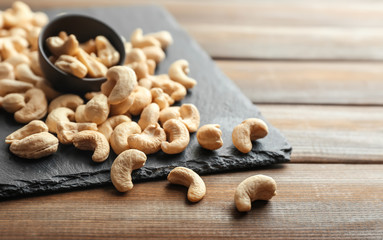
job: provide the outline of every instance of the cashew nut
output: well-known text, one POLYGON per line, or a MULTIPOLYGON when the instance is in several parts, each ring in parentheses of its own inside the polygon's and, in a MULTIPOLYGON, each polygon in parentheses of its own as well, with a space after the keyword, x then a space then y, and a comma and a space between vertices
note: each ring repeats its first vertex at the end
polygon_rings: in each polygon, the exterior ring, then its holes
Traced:
POLYGON ((14 69, 13 65, 10 64, 5 62, 0 62, 0 80, 3 79, 15 79, 14 69))
POLYGON ((71 122, 59 121, 61 122, 57 122, 57 136, 61 144, 69 144, 73 142, 73 139, 75 135, 79 132, 86 130, 90 130, 97 131, 97 124, 93 123, 79 123, 71 122))
POLYGON ((124 66, 114 66, 108 70, 106 74, 107 79, 108 80, 101 85, 101 89, 102 93, 108 96, 108 104, 118 104, 126 100, 133 91, 137 84, 137 80, 136 76, 134 72, 131 68, 124 66))
POLYGON ((156 67, 156 65, 157 65, 155 61, 151 59, 147 59, 146 62, 148 70, 148 74, 150 75, 154 75, 156 67))
POLYGON ((40 132, 31 135, 19 140, 12 142, 10 147, 10 151, 16 155, 22 158, 32 159, 36 159, 44 157, 52 154, 56 152, 58 148, 58 140, 55 136, 50 133, 46 132, 40 132))
POLYGON ((14 55, 6 59, 4 62, 11 64, 14 68, 18 65, 24 63, 30 64, 31 62, 31 61, 26 55, 22 54, 17 54, 15 55, 14 55))
POLYGON ((48 127, 43 121, 39 120, 34 120, 32 121, 26 125, 12 133, 5 138, 5 143, 10 144, 17 141, 22 139, 33 134, 43 132, 48 132, 48 127))
POLYGON ((100 59, 103 64, 107 67, 110 67, 117 64, 120 58, 120 56, 119 52, 115 50, 113 46, 106 37, 102 36, 98 36, 95 38, 95 42, 97 51, 97 55, 100 59))
POLYGON ((46 115, 48 106, 46 98, 44 93, 41 89, 33 88, 26 91, 24 98, 25 96, 26 105, 22 108, 16 112, 15 111, 14 117, 17 122, 23 123, 27 123, 33 120, 41 119, 42 118, 46 115))
POLYGON ((193 88, 196 84, 197 82, 193 79, 185 75, 189 73, 189 64, 186 60, 182 59, 176 61, 170 66, 168 74, 170 78, 171 79, 181 84, 186 88, 188 89, 193 88))
POLYGON ((49 113, 46 119, 46 125, 48 126, 49 130, 49 132, 53 133, 57 133, 57 123, 60 122, 67 122, 74 121, 75 115, 74 111, 71 109, 64 107, 58 107, 60 108, 56 108, 49 113))
POLYGON ((28 41, 30 45, 30 46, 29 50, 34 51, 36 51, 38 48, 38 38, 41 32, 42 27, 33 27, 33 28, 29 30, 27 35, 26 38, 28 41))
POLYGON ((30 67, 34 74, 38 75, 39 76, 43 76, 43 75, 40 64, 39 65, 38 53, 37 51, 33 51, 29 53, 28 56, 30 60, 30 67))
POLYGON ((82 78, 86 76, 88 71, 87 67, 81 62, 76 58, 68 55, 62 55, 55 61, 54 65, 60 69, 65 72, 73 75, 79 78, 82 78))
POLYGON ((85 106, 84 110, 84 114, 85 120, 90 121, 88 122, 93 122, 99 125, 100 124, 104 122, 108 117, 109 113, 109 108, 108 101, 107 97, 103 94, 98 94, 89 101, 87 103, 85 106))
POLYGON ((176 167, 168 174, 167 178, 170 183, 182 185, 186 187, 188 187, 188 191, 187 196, 188 200, 192 202, 197 202, 201 200, 205 196, 206 192, 206 187, 204 182, 200 176, 195 172, 192 170, 188 168, 182 167, 176 167))
POLYGON ((110 105, 110 114, 111 116, 118 115, 122 115, 122 114, 126 115, 129 109, 133 104, 134 102, 135 96, 134 94, 130 94, 129 97, 122 102, 118 104, 112 105, 110 105))
POLYGON ((7 95, 2 99, 2 106, 4 109, 5 110, 10 113, 13 113, 19 110, 25 106, 24 94, 16 93, 11 93, 7 95))
POLYGON ((76 55, 76 56, 80 62, 82 62, 86 67, 88 71, 87 73, 89 77, 94 78, 104 77, 105 76, 108 69, 107 68, 104 64, 100 62, 95 58, 90 55, 85 51, 82 49, 80 47, 76 55))
POLYGON ((138 124, 141 128, 143 130, 149 125, 157 123, 159 118, 160 112, 159 106, 156 103, 152 103, 150 104, 144 108, 139 119, 138 124))
POLYGON ((65 107, 71 109, 71 110, 76 111, 76 108, 84 103, 83 99, 77 95, 73 94, 65 94, 56 98, 51 101, 48 108, 48 112, 52 112, 52 110, 53 110, 60 107, 65 107))
POLYGON ((160 110, 164 109, 174 104, 174 101, 168 94, 164 93, 162 89, 160 88, 153 88, 149 91, 151 91, 152 98, 152 102, 157 103, 160 108, 160 110))
POLYGON ((45 95, 48 100, 51 100, 59 96, 61 93, 58 92, 51 87, 49 82, 45 81, 47 80, 45 78, 44 80, 37 83, 35 87, 41 89, 43 91, 45 95))
POLYGON ((166 121, 164 125, 163 126, 165 132, 167 136, 168 141, 166 141, 162 142, 161 147, 162 151, 168 154, 176 154, 180 153, 185 150, 189 143, 190 139, 189 132, 185 125, 179 120, 175 119, 171 119, 167 121, 166 121))
POLYGON ((134 48, 126 52, 126 55, 125 64, 130 64, 134 62, 143 62, 147 60, 147 58, 143 50, 139 48, 134 48))
POLYGON ((156 38, 152 37, 145 37, 143 36, 143 32, 141 28, 137 28, 131 35, 131 41, 133 48, 143 48, 149 46, 161 46, 161 44, 156 38))
POLYGON ((105 161, 108 157, 109 156, 110 148, 108 140, 106 139, 104 135, 96 131, 89 130, 85 130, 79 132, 74 135, 73 140, 73 145, 77 148, 81 150, 94 150, 94 152, 92 156, 92 160, 95 162, 101 162, 105 161))
POLYGON ((169 45, 173 43, 173 39, 171 35, 168 31, 158 31, 160 32, 150 33, 145 35, 144 37, 153 37, 159 41, 162 49, 166 49, 169 45))
POLYGON ((109 142, 110 137, 112 134, 115 128, 115 127, 124 122, 131 122, 131 120, 128 116, 124 115, 117 115, 107 119, 106 121, 99 126, 98 131, 104 135, 109 142))
POLYGON ((163 61, 165 57, 165 53, 162 49, 161 47, 155 46, 150 46, 142 48, 142 50, 145 55, 147 59, 152 59, 157 64, 162 61, 163 61))
POLYGON ((237 149, 243 153, 247 153, 251 151, 252 147, 252 142, 250 142, 265 137, 268 133, 268 128, 266 124, 263 120, 255 118, 250 118, 245 120, 234 128, 232 134, 232 140, 234 145, 237 149))
POLYGON ((76 109, 75 114, 75 121, 79 123, 82 123, 87 122, 89 121, 85 118, 85 114, 84 113, 86 105, 84 103, 83 105, 79 105, 76 109))
POLYGON ((276 183, 274 179, 268 176, 262 175, 255 175, 246 179, 239 184, 235 192, 234 200, 238 211, 242 212, 251 211, 251 202, 257 200, 269 200, 276 195, 276 191, 277 187, 276 183))
POLYGON ((137 134, 141 133, 141 129, 139 125, 135 122, 125 122, 120 124, 114 129, 114 130, 110 138, 110 144, 113 150, 116 154, 119 154, 124 151, 128 149, 129 149, 128 138, 129 136, 133 134, 137 134))
POLYGON ((186 126, 190 133, 195 132, 196 132, 199 126, 200 122, 200 116, 199 112, 197 108, 194 104, 182 104, 179 111, 180 111, 180 115, 182 119, 182 121, 186 126))
POLYGON ((133 70, 134 70, 136 76, 138 80, 148 77, 150 75, 149 72, 149 67, 146 61, 141 61, 143 62, 133 62, 129 64, 127 64, 124 66, 131 68, 133 70))
POLYGON ((24 63, 23 63, 16 66, 15 71, 16 78, 21 81, 30 83, 34 85, 35 85, 39 82, 44 81, 44 78, 35 74, 34 73, 28 64, 24 63))
POLYGON ((147 90, 151 90, 152 86, 152 80, 149 78, 142 78, 138 80, 138 86, 140 86, 149 89, 147 90))
POLYGON ((89 54, 94 53, 98 52, 97 51, 96 44, 94 39, 89 39, 89 40, 83 43, 79 43, 81 44, 79 45, 81 49, 85 51, 85 52, 89 54))
POLYGON ((201 147, 202 147, 209 150, 215 150, 221 148, 223 145, 223 141, 221 137, 222 135, 222 131, 218 128, 220 128, 220 125, 216 124, 207 124, 198 129, 197 134, 197 139, 201 147))
POLYGON ((158 123, 150 125, 140 134, 135 134, 128 136, 128 143, 129 147, 133 149, 137 149, 144 152, 146 154, 150 154, 158 152, 161 148, 161 143, 166 140, 166 135, 164 130, 160 127, 158 123))
POLYGON ((79 47, 79 43, 75 36, 71 34, 64 40, 58 36, 53 36, 46 39, 46 44, 49 50, 54 56, 59 57, 63 55, 65 55, 74 56, 77 52, 79 47))
POLYGON ((49 20, 47 14, 43 12, 34 12, 33 15, 32 24, 36 26, 41 27, 45 26, 48 22, 49 20))
POLYGON ((135 115, 140 115, 144 108, 150 104, 152 100, 151 92, 147 89, 139 86, 137 86, 132 93, 134 96, 134 101, 133 103, 128 110, 130 114, 135 115))
POLYGON ((187 92, 186 88, 181 84, 170 79, 169 79, 168 75, 159 75, 157 76, 152 76, 152 87, 155 88, 157 87, 163 89, 164 92, 171 96, 174 100, 175 101, 179 101, 183 99, 186 96, 187 92))
POLYGON ((8 28, 17 27, 23 27, 32 20, 33 16, 33 14, 29 6, 26 4, 20 1, 16 1, 12 4, 12 8, 7 9, 3 14, 4 23, 4 27, 10 29, 8 28))
POLYGON ((111 174, 110 172, 112 182, 116 189, 120 192, 126 192, 132 189, 133 185, 131 175, 132 171, 141 168, 145 164, 147 157, 143 152, 134 149, 130 149, 123 152, 115 159, 111 167, 111 174))
POLYGON ((4 79, 0 80, 0 96, 4 96, 10 93, 21 93, 25 92, 30 89, 33 88, 33 84, 15 80, 9 79, 4 79))
POLYGON ((170 119, 180 119, 180 110, 179 112, 180 107, 178 106, 172 106, 174 107, 169 107, 162 110, 161 110, 159 119, 162 126, 164 123, 170 119))

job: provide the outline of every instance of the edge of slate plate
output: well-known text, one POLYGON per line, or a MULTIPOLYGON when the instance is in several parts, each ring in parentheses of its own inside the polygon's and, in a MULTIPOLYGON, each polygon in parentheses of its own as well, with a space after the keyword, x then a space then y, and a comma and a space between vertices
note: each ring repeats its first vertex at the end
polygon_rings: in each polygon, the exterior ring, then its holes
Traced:
MULTIPOLYGON (((151 166, 150 161, 151 156, 148 156, 147 164, 144 167, 133 172, 132 177, 134 181, 152 179, 165 178, 171 169, 177 166, 183 166, 191 168, 200 174, 204 174, 230 171, 244 169, 255 169, 253 168, 279 163, 289 162, 292 148, 280 132, 274 127, 266 121, 269 127, 270 134, 265 138, 254 143, 252 151, 247 154, 242 154, 232 146, 231 139, 231 133, 225 134, 224 143, 228 144, 225 151, 219 152, 205 150, 199 147, 195 136, 192 134, 190 144, 194 146, 193 153, 184 153, 172 156, 161 153, 155 155, 156 159, 160 159, 169 163, 161 167, 151 166), (179 161, 176 159, 184 156, 181 154, 190 154, 191 158, 186 161, 179 161), (263 146, 269 144, 272 150, 264 150, 263 146), (278 146, 282 146, 277 149, 273 149, 273 145, 278 146), (197 147, 199 151, 195 151, 197 147)), ((22 180, 18 181, 13 184, 0 184, 0 199, 51 192, 65 191, 82 188, 102 185, 110 183, 110 166, 116 155, 112 153, 106 164, 103 168, 90 172, 85 172, 73 174, 55 175, 48 179, 26 180, 22 180)), ((156 6, 134 6, 134 8, 140 8, 151 9, 161 17, 166 18, 170 23, 179 33, 182 38, 189 39, 190 43, 188 47, 201 54, 201 59, 197 59, 209 67, 219 79, 224 79, 225 88, 230 88, 233 94, 237 94, 234 99, 241 103, 241 107, 247 111, 246 118, 251 117, 257 117, 264 119, 257 108, 251 102, 229 78, 225 76, 208 55, 188 33, 182 29, 173 17, 164 8, 156 6)), ((86 9, 66 9, 68 12, 81 13, 86 10, 87 14, 100 11, 100 8, 90 8, 86 9)), ((225 117, 225 121, 231 121, 233 127, 245 119, 244 117, 231 119, 230 116, 221 116, 225 117)), ((211 123, 201 116, 201 125, 211 123)), ((224 104, 221 111, 229 111, 230 107, 224 104)), ((118 9, 115 7, 108 7, 101 10, 118 9)), ((52 14, 55 10, 47 10, 52 14)))

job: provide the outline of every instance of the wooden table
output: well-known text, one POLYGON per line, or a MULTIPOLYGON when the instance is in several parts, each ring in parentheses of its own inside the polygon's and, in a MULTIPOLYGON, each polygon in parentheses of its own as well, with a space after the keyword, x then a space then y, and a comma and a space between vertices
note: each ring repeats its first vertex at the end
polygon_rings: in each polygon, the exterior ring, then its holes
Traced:
MULTIPOLYGON (((162 0, 154 2, 162 5, 172 13, 178 21, 203 47, 214 59, 219 66, 261 110, 266 118, 283 132, 293 146, 292 163, 248 171, 202 176, 209 191, 201 203, 191 204, 185 198, 186 188, 170 185, 165 180, 136 184, 133 190, 126 194, 118 194, 113 186, 0 202, 0 238, 55 239, 153 238, 176 239, 188 238, 297 239, 383 239, 383 6, 379 1, 340 0, 308 1, 289 0, 223 1, 172 1, 162 0), (255 174, 265 174, 273 177, 278 185, 278 195, 269 202, 256 202, 251 212, 243 214, 236 211, 233 201, 233 195, 237 184, 247 177, 255 174)), ((151 3, 147 1, 68 0, 64 1, 28 0, 33 9, 61 7, 120 5, 151 3)), ((10 6, 13 0, 1 0, 1 10, 10 6)))

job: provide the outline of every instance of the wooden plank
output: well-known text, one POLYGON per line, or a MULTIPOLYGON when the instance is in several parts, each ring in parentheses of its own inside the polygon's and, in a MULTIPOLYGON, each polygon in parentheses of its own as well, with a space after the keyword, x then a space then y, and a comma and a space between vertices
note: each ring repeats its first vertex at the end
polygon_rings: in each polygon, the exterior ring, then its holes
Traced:
POLYGON ((353 163, 383 163, 383 107, 375 107, 367 106, 363 107, 323 106, 295 105, 265 105, 259 104, 258 106, 263 114, 275 127, 279 128, 293 147, 292 158, 292 162, 353 163))
POLYGON ((309 104, 341 104, 364 105, 383 105, 383 63, 377 62, 304 62, 282 61, 216 61, 218 65, 228 77, 232 79, 251 100, 255 103, 280 103, 284 104, 288 103, 309 104))
POLYGON ((2 202, 0 206, 0 236, 4 239, 102 239, 111 238, 116 239, 139 238, 186 239, 194 238, 207 239, 238 238, 243 239, 328 239, 380 239, 383 234, 383 174, 383 165, 301 164, 287 164, 271 168, 251 171, 203 176, 207 189, 207 194, 201 202, 192 204, 185 199, 186 188, 169 184, 165 181, 149 182, 136 184, 132 191, 126 194, 119 194, 111 186, 97 189, 15 200, 2 202), (264 174, 273 177, 278 185, 278 194, 270 202, 254 202, 252 211, 245 214, 237 212, 233 200, 233 196, 236 186, 244 179, 255 174, 264 174))

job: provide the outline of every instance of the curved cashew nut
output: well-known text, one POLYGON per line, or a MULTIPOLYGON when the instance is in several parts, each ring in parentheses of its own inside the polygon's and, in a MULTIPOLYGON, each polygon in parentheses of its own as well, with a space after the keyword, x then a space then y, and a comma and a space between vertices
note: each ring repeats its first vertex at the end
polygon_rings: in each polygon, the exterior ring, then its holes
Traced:
POLYGON ((65 107, 70 109, 74 111, 76 111, 76 110, 78 106, 83 104, 84 102, 82 98, 77 95, 73 94, 65 94, 60 96, 59 96, 51 101, 48 108, 48 112, 52 112, 55 109, 61 107, 65 107))
POLYGON ((143 87, 137 86, 133 92, 132 94, 134 94, 134 101, 132 105, 130 107, 128 111, 130 114, 135 115, 140 115, 144 108, 150 104, 152 100, 151 92, 147 89, 143 87))
POLYGON ((41 27, 45 26, 48 22, 49 20, 47 14, 43 12, 34 12, 33 15, 32 24, 36 26, 41 27))
POLYGON ((141 61, 143 62, 133 62, 124 66, 129 67, 133 70, 134 70, 136 76, 138 80, 143 79, 141 78, 146 78, 150 76, 149 69, 149 67, 146 61, 141 61))
POLYGON ((276 191, 277 187, 276 183, 274 179, 268 176, 263 175, 255 175, 248 178, 241 182, 236 189, 234 198, 236 206, 238 211, 243 212, 251 210, 251 202, 257 200, 269 200, 276 195, 276 191))
POLYGON ((144 108, 139 119, 138 124, 141 128, 143 130, 149 125, 157 123, 159 118, 160 113, 160 109, 158 105, 156 103, 152 103, 150 104, 144 108))
POLYGON ((168 74, 170 78, 171 79, 183 85, 186 89, 193 88, 196 84, 197 82, 193 79, 185 75, 189 73, 189 64, 186 60, 182 59, 176 61, 170 66, 168 74))
POLYGON ((52 154, 56 152, 58 148, 58 140, 55 136, 50 133, 46 132, 39 132, 41 133, 36 133, 26 137, 20 140, 13 142, 10 147, 10 151, 16 155, 22 158, 32 159, 36 159, 44 157, 52 154))
POLYGON ((129 109, 133 104, 135 99, 135 95, 133 94, 131 94, 127 99, 122 102, 118 104, 110 105, 110 114, 111 116, 118 115, 127 114, 127 113, 129 109))
POLYGON ((83 43, 80 43, 79 45, 81 49, 85 51, 85 52, 89 54, 94 53, 96 54, 97 50, 96 48, 96 44, 94 39, 89 39, 89 40, 83 43))
POLYGON ((4 62, 0 62, 0 80, 3 79, 15 79, 14 68, 12 64, 4 62))
MULTIPOLYGON (((11 64, 14 68, 18 65, 24 63, 31 64, 31 60, 25 55, 20 53, 13 55, 6 59, 4 62, 11 64)), ((3 47, 3 53, 4 51, 4 45, 3 47)))
POLYGON ((141 28, 137 28, 131 35, 131 43, 134 49, 135 48, 141 48, 149 46, 161 46, 161 44, 156 38, 152 37, 145 37, 143 36, 143 32, 141 28))
POLYGON ((83 112, 85 119, 89 122, 93 122, 97 124, 101 124, 102 123, 108 118, 109 112, 109 108, 108 101, 107 97, 103 94, 98 94, 89 101, 87 103, 84 108, 83 112))
POLYGON ((162 142, 161 147, 162 151, 168 154, 176 154, 180 153, 185 150, 188 145, 190 141, 189 131, 188 130, 184 124, 179 120, 175 119, 169 119, 171 120, 166 121, 163 127, 169 141, 166 141, 162 142))
POLYGON ((69 144, 73 142, 73 139, 75 135, 79 132, 86 130, 90 130, 97 131, 97 124, 93 123, 81 123, 69 122, 65 122, 59 121, 61 122, 57 122, 57 136, 59 140, 60 143, 65 144, 69 144))
POLYGON ((27 34, 26 38, 28 41, 30 45, 30 50, 32 51, 36 51, 38 48, 38 38, 41 32, 42 29, 43 28, 34 26, 34 27, 29 30, 27 34))
POLYGON ((142 48, 142 50, 145 55, 147 59, 152 59, 157 64, 162 61, 163 61, 165 57, 165 53, 162 49, 161 47, 155 46, 150 46, 142 48))
POLYGON ((109 68, 110 67, 117 64, 120 58, 120 55, 106 37, 100 35, 95 38, 95 42, 97 51, 97 55, 105 66, 109 68))
POLYGON ((55 61, 54 65, 64 72, 71 74, 79 78, 84 78, 87 74, 88 70, 85 65, 76 58, 72 56, 68 55, 62 55, 55 61))
POLYGON ((79 123, 84 123, 89 121, 85 118, 85 113, 84 113, 86 105, 84 103, 83 105, 79 105, 76 109, 75 114, 75 121, 79 123))
POLYGON ((39 76, 43 76, 43 75, 39 61, 38 54, 38 52, 37 51, 33 51, 28 54, 29 60, 30 58, 30 67, 33 72, 34 73, 39 76))
POLYGON ((168 181, 174 184, 184 185, 182 186, 188 187, 188 191, 187 196, 188 200, 192 202, 197 202, 201 200, 205 196, 206 192, 206 187, 204 182, 200 176, 197 173, 190 169, 183 167, 176 167, 169 173, 167 177, 168 181))
POLYGON ((175 101, 179 101, 183 99, 186 96, 187 92, 186 88, 181 84, 170 79, 169 79, 168 75, 159 75, 157 76, 152 76, 152 87, 155 88, 157 87, 163 89, 164 92, 171 96, 174 100, 175 101))
POLYGON ((197 132, 197 139, 200 145, 204 148, 210 150, 215 150, 221 148, 223 145, 223 141, 221 137, 222 135, 222 131, 218 128, 220 128, 220 125, 216 124, 209 124, 202 126, 197 132))
POLYGON ((0 96, 4 96, 10 93, 21 93, 25 92, 30 89, 33 88, 33 84, 15 80, 11 79, 4 79, 0 80, 0 96))
POLYGON ((131 120, 128 116, 124 115, 117 115, 107 119, 106 121, 99 126, 98 131, 104 135, 109 142, 110 137, 112 134, 116 126, 117 126, 122 123, 127 122, 127 123, 131 122, 131 120))
POLYGON ((102 162, 106 160, 108 158, 110 150, 109 142, 107 140, 104 135, 96 131, 89 130, 85 130, 79 132, 74 135, 73 140, 73 145, 77 148, 81 150, 94 150, 94 152, 92 156, 92 160, 95 162, 102 162))
POLYGON ((2 100, 2 106, 4 109, 5 110, 10 113, 13 113, 19 110, 25 106, 25 103, 24 94, 16 93, 9 93, 11 94, 7 94, 2 100))
POLYGON ((168 31, 160 31, 158 32, 146 34, 145 35, 144 37, 153 37, 159 41, 162 49, 166 49, 169 45, 173 43, 173 39, 171 35, 168 31))
POLYGON ((152 97, 152 102, 157 103, 160 108, 160 110, 162 110, 174 104, 174 101, 168 94, 164 93, 162 89, 160 88, 154 88, 150 89, 152 97))
POLYGON ((12 8, 7 9, 3 14, 4 23, 4 27, 8 28, 17 27, 23 27, 31 21, 33 16, 33 13, 28 5, 20 1, 16 1, 12 4, 12 8))
POLYGON ((68 108, 64 107, 60 107, 53 110, 53 111, 49 113, 46 119, 46 125, 48 126, 49 130, 49 132, 53 133, 57 133, 57 123, 60 122, 67 122, 74 121, 75 117, 75 115, 74 111, 68 108))
POLYGON ((263 120, 255 118, 250 118, 245 120, 234 128, 232 134, 232 140, 234 145, 237 149, 243 153, 247 153, 251 151, 252 147, 252 142, 250 142, 265 137, 268 133, 268 128, 266 124, 263 120))
POLYGON ((161 143, 166 140, 166 135, 164 130, 160 127, 158 123, 150 125, 140 134, 135 134, 128 136, 128 143, 129 147, 133 149, 137 149, 144 152, 146 154, 150 154, 158 152, 161 148, 161 143))
POLYGON ((17 122, 23 123, 27 123, 33 120, 41 119, 42 118, 46 115, 47 111, 48 105, 44 92, 41 90, 36 88, 32 88, 26 92, 24 98, 25 96, 26 105, 22 108, 16 112, 15 111, 14 117, 17 122))
POLYGON ((111 174, 110 172, 112 182, 116 189, 120 192, 126 192, 132 189, 133 185, 131 175, 132 171, 141 168, 145 164, 147 157, 143 152, 134 149, 130 149, 125 151, 118 155, 118 156, 114 161, 111 168, 111 174))
POLYGON ((139 125, 135 122, 125 122, 120 124, 114 129, 114 130, 110 138, 110 144, 113 150, 116 154, 119 154, 124 151, 128 149, 129 149, 128 138, 129 136, 133 134, 137 134, 141 133, 141 129, 139 125))
POLYGON ((35 75, 29 65, 25 63, 23 63, 16 66, 15 71, 16 78, 21 81, 30 83, 34 85, 35 85, 39 82, 43 81, 45 79, 42 77, 35 75))
POLYGON ((58 57, 62 55, 66 55, 73 56, 77 53, 79 45, 79 43, 75 36, 71 33, 65 40, 63 39, 58 36, 53 36, 46 39, 46 43, 49 50, 54 56, 58 57))
POLYGON ((132 49, 126 53, 125 65, 126 64, 130 64, 134 62, 144 62, 148 59, 147 58, 143 50, 139 48, 134 48, 132 49))
POLYGON ((186 126, 188 128, 189 132, 196 132, 199 126, 200 122, 200 116, 199 112, 197 108, 194 104, 182 104, 180 108, 180 114, 182 121, 186 126))
POLYGON ((104 64, 100 62, 95 58, 90 55, 85 51, 82 49, 80 47, 76 55, 76 56, 80 62, 82 62, 86 67, 88 71, 87 73, 89 77, 94 78, 104 77, 105 76, 108 69, 107 68, 104 64))
POLYGON ((126 100, 133 91, 137 84, 137 80, 136 76, 134 72, 131 68, 124 66, 114 66, 107 71, 106 75, 107 81, 101 85, 101 90, 104 95, 108 96, 108 104, 118 104, 126 100))
POLYGON ((143 78, 138 81, 138 86, 140 86, 149 89, 147 90, 151 90, 152 86, 152 80, 149 78, 143 78))
POLYGON ((33 134, 43 132, 48 132, 48 127, 43 121, 39 120, 34 120, 29 123, 21 128, 12 133, 5 138, 5 143, 10 144, 17 141, 22 139, 33 134))
POLYGON ((172 106, 174 107, 169 107, 162 110, 161 110, 159 119, 162 126, 164 125, 164 123, 170 119, 181 119, 180 110, 179 112, 180 107, 178 106, 172 106))

